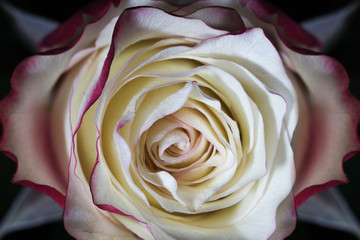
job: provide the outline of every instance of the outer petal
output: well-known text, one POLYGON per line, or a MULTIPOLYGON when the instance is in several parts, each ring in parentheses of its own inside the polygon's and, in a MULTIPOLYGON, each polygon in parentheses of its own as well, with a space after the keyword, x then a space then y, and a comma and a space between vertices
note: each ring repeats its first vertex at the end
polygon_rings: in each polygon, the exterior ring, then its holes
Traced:
POLYGON ((360 150, 360 145, 356 130, 360 117, 360 106, 359 101, 352 96, 348 90, 348 77, 343 67, 336 61, 329 57, 321 55, 304 55, 294 52, 288 51, 292 67, 299 75, 303 81, 304 86, 302 90, 305 91, 305 99, 308 107, 300 109, 300 116, 299 123, 301 127, 301 131, 308 129, 307 133, 300 137, 295 137, 294 147, 296 156, 295 158, 297 173, 297 181, 294 187, 294 191, 296 195, 296 205, 298 206, 310 196, 324 189, 348 181, 342 169, 343 161, 350 157, 352 152, 360 150))
MULTIPOLYGON (((259 0, 240 0, 236 1, 230 0, 225 0, 221 1, 221 4, 216 0, 205 0, 201 1, 197 1, 192 4, 183 7, 175 13, 177 14, 186 16, 187 14, 192 13, 200 9, 210 7, 218 7, 220 4, 220 8, 227 7, 236 10, 244 22, 246 28, 250 28, 259 27, 264 29, 272 37, 275 33, 276 39, 280 40, 289 47, 299 49, 309 49, 312 51, 318 51, 321 47, 320 42, 290 18, 273 6, 265 1, 259 0)), ((220 27, 226 30, 226 23, 220 27)))
POLYGON ((72 54, 87 45, 91 39, 95 39, 102 27, 103 22, 100 22, 100 27, 92 26, 83 33, 89 37, 80 39, 70 51, 62 52, 66 49, 57 50, 58 55, 39 55, 31 57, 23 61, 15 70, 11 81, 12 89, 9 95, 2 100, 0 104, 0 121, 3 126, 3 134, 0 143, 0 149, 17 162, 18 168, 13 181, 36 189, 50 196, 62 206, 64 206, 67 178, 67 159, 59 159, 54 153, 54 146, 49 143, 52 137, 51 124, 50 107, 52 103, 53 91, 57 86, 60 77, 66 68, 72 54))
POLYGON ((85 178, 82 174, 80 165, 77 164, 77 160, 74 156, 71 161, 69 168, 69 182, 65 207, 64 214, 64 221, 66 230, 77 239, 82 240, 109 239, 140 239, 124 226, 114 218, 110 217, 108 212, 105 212, 94 205, 88 189, 82 180, 80 180, 85 178))
POLYGON ((67 48, 71 47, 78 41, 81 36, 83 30, 86 25, 92 22, 98 21, 108 10, 110 6, 111 2, 109 1, 95 1, 91 4, 90 4, 70 18, 54 31, 43 39, 39 44, 39 48, 42 52, 50 49, 63 48, 67 48))
POLYGON ((297 217, 293 195, 294 194, 289 194, 289 195, 278 207, 276 217, 276 227, 275 231, 269 239, 274 240, 284 239, 290 235, 292 233, 296 226, 296 221, 297 217))
POLYGON ((264 1, 260 0, 239 0, 244 7, 248 6, 251 10, 263 23, 267 23, 271 25, 276 31, 278 36, 288 47, 295 48, 300 48, 309 49, 314 51, 318 51, 321 47, 321 43, 313 36, 305 30, 297 23, 287 16, 282 12, 274 6, 264 1))
POLYGON ((90 25, 84 30, 83 35, 88 36, 80 39, 69 51, 62 52, 67 49, 57 50, 57 55, 40 55, 34 56, 23 61, 16 69, 12 78, 12 90, 9 95, 2 100, 0 104, 0 120, 3 126, 3 135, 0 144, 0 149, 17 161, 18 167, 16 175, 12 181, 29 186, 47 194, 51 196, 62 206, 64 205, 67 179, 67 170, 68 158, 62 159, 54 153, 55 146, 48 144, 51 142, 55 145, 59 143, 48 140, 54 137, 51 129, 51 117, 50 111, 54 93, 53 91, 58 87, 59 80, 61 75, 65 70, 73 54, 86 46, 97 37, 99 33, 108 20, 104 19, 97 24, 90 25))
POLYGON ((65 167, 60 165, 64 163, 66 168, 66 161, 59 161, 53 154, 53 147, 48 140, 50 137, 48 108, 51 91, 64 68, 69 55, 65 54, 59 56, 35 56, 27 59, 16 68, 12 80, 12 92, 0 102, 0 119, 3 126, 3 134, 0 145, 0 150, 12 153, 18 165, 17 171, 13 181, 29 186, 48 194, 54 198, 61 206, 64 202, 64 196, 66 189, 66 173, 57 170, 65 167))
POLYGON ((241 18, 238 13, 234 10, 229 8, 215 7, 209 7, 207 8, 201 8, 198 10, 185 16, 188 18, 200 19, 204 21, 208 25, 214 28, 225 30, 232 32, 241 32, 246 30, 243 22, 241 18))
POLYGON ((42 40, 39 45, 40 50, 47 53, 56 53, 67 50, 74 46, 81 39, 82 39, 86 28, 98 22, 103 22, 118 16, 126 9, 142 6, 148 6, 157 7, 169 11, 173 11, 180 7, 171 5, 163 1, 135 0, 130 1, 112 0, 97 0, 88 5, 75 14, 54 31, 42 40))

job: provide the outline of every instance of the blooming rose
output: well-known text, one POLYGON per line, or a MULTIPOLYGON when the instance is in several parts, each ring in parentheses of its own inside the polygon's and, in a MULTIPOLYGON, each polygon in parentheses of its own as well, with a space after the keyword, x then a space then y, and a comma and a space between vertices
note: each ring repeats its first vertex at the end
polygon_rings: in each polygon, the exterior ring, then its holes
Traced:
POLYGON ((12 78, 12 92, 0 103, 0 113, 3 130, 1 149, 17 161, 18 167, 14 181, 31 187, 49 195, 64 208, 64 221, 67 231, 78 239, 282 239, 292 233, 296 220, 296 208, 309 196, 328 187, 347 181, 342 169, 343 160, 359 147, 355 130, 359 119, 359 104, 349 93, 347 76, 342 66, 332 58, 319 54, 320 46, 316 40, 290 19, 267 4, 256 0, 199 1, 182 7, 159 1, 144 0, 118 1, 97 1, 76 14, 41 42, 39 55, 28 58, 17 67, 12 78))

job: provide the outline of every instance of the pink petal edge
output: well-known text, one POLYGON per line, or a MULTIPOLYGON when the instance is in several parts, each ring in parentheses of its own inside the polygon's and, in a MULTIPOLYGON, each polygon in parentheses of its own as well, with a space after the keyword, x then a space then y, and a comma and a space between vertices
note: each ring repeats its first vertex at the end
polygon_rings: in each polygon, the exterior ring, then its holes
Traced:
POLYGON ((43 39, 40 42, 38 47, 43 53, 41 54, 58 54, 67 50, 71 48, 78 42, 82 35, 85 27, 87 25, 98 21, 104 16, 111 6, 112 2, 116 7, 120 2, 122 0, 98 0, 89 4, 76 13, 43 39), (84 19, 86 15, 88 19, 84 19))
MULTIPOLYGON (((25 180, 16 181, 12 180, 12 184, 13 183, 29 187, 40 192, 49 196, 63 208, 64 208, 65 203, 65 199, 66 197, 56 189, 52 187, 45 185, 37 184, 31 181, 25 180)), ((10 152, 4 151, 2 151, 2 153, 15 162, 17 162, 16 156, 10 152)))
POLYGON ((37 184, 27 180, 22 180, 20 181, 14 182, 14 183, 29 187, 42 193, 50 197, 63 208, 64 208, 65 204, 65 200, 66 198, 64 195, 54 188, 46 185, 43 185, 37 184))
MULTIPOLYGON (((349 90, 349 79, 345 69, 341 64, 334 59, 330 57, 326 56, 322 56, 321 58, 325 65, 327 69, 332 75, 334 79, 336 87, 339 97, 339 101, 341 101, 342 107, 337 110, 345 111, 349 116, 346 122, 344 120, 344 124, 348 125, 348 128, 353 129, 353 132, 347 132, 347 142, 342 151, 343 156, 342 159, 338 159, 341 163, 341 169, 339 169, 343 175, 342 179, 336 179, 330 180, 321 184, 309 186, 300 191, 295 194, 296 207, 300 206, 306 199, 315 194, 328 188, 341 184, 347 183, 348 181, 345 172, 343 168, 343 163, 360 151, 360 139, 357 132, 357 128, 360 122, 360 101, 351 94, 349 90)), ((322 139, 317 139, 318 142, 322 139)))
POLYGON ((330 181, 324 184, 311 186, 303 190, 295 196, 295 203, 296 209, 310 197, 322 191, 335 186, 346 183, 346 182, 339 181, 337 180, 332 180, 334 181, 330 181))
POLYGON ((97 206, 101 209, 107 211, 123 216, 129 217, 135 220, 141 224, 148 230, 155 240, 156 240, 155 236, 152 231, 148 224, 144 222, 143 222, 131 215, 128 215, 119 210, 113 206, 105 204, 98 204, 97 206))
POLYGON ((296 49, 298 51, 309 52, 316 52, 320 51, 321 47, 321 43, 317 39, 284 13, 273 5, 265 1, 259 0, 238 0, 243 7, 248 6, 259 19, 264 22, 273 25, 276 30, 279 37, 285 45, 292 49, 296 49), (272 23, 265 18, 269 17, 274 16, 276 15, 276 23, 272 23), (284 31, 284 34, 281 34, 280 30, 284 31), (290 42, 285 39, 289 38, 290 42))

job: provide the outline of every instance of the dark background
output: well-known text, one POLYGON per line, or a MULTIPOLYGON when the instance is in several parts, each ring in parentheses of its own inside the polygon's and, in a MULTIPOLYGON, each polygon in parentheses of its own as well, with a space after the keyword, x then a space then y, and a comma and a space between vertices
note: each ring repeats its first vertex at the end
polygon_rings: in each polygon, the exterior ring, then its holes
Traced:
MULTIPOLYGON (((0 99, 8 93, 10 89, 9 80, 14 69, 17 64, 32 53, 13 29, 10 21, 2 11, 0 14, 0 99)), ((350 24, 333 48, 327 54, 334 57, 344 65, 347 70, 350 77, 350 91, 360 99, 360 36, 359 32, 360 20, 359 10, 351 19, 350 24)), ((332 11, 342 7, 349 3, 349 0, 297 0, 291 1, 287 0, 272 0, 271 2, 294 19, 300 21, 332 11)), ((59 1, 37 0, 7 0, 22 9, 62 22, 90 1, 82 0, 65 0, 59 1)), ((12 201, 21 188, 21 186, 9 183, 16 169, 16 164, 2 154, 0 156, 0 220, 4 215, 12 201)), ((359 220, 360 218, 360 158, 358 154, 343 165, 350 180, 350 184, 342 185, 339 188, 349 203, 359 220)), ((309 240, 328 239, 346 239, 350 240, 356 238, 346 233, 299 222, 295 231, 288 239, 290 240, 305 239, 309 240)), ((11 240, 36 239, 40 240, 45 239, 72 239, 65 231, 61 223, 55 223, 32 229, 10 234, 3 239, 11 240)))

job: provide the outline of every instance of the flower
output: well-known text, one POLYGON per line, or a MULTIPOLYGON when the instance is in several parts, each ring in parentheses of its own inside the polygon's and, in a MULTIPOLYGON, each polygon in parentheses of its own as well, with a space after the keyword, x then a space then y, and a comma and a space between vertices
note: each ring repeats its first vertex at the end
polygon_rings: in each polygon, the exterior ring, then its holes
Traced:
POLYGON ((296 220, 296 208, 312 194, 347 180, 342 169, 342 161, 359 148, 355 129, 359 120, 359 102, 347 90, 348 79, 344 68, 333 59, 320 54, 319 42, 291 20, 264 2, 256 1, 223 1, 220 6, 218 1, 205 0, 181 7, 161 1, 140 0, 136 1, 97 1, 85 8, 40 42, 40 54, 27 59, 16 68, 12 80, 12 91, 0 104, 0 117, 4 131, 0 147, 18 162, 18 168, 13 181, 29 186, 47 194, 64 207, 64 221, 67 231, 77 239, 133 239, 281 239, 292 233, 296 220))

